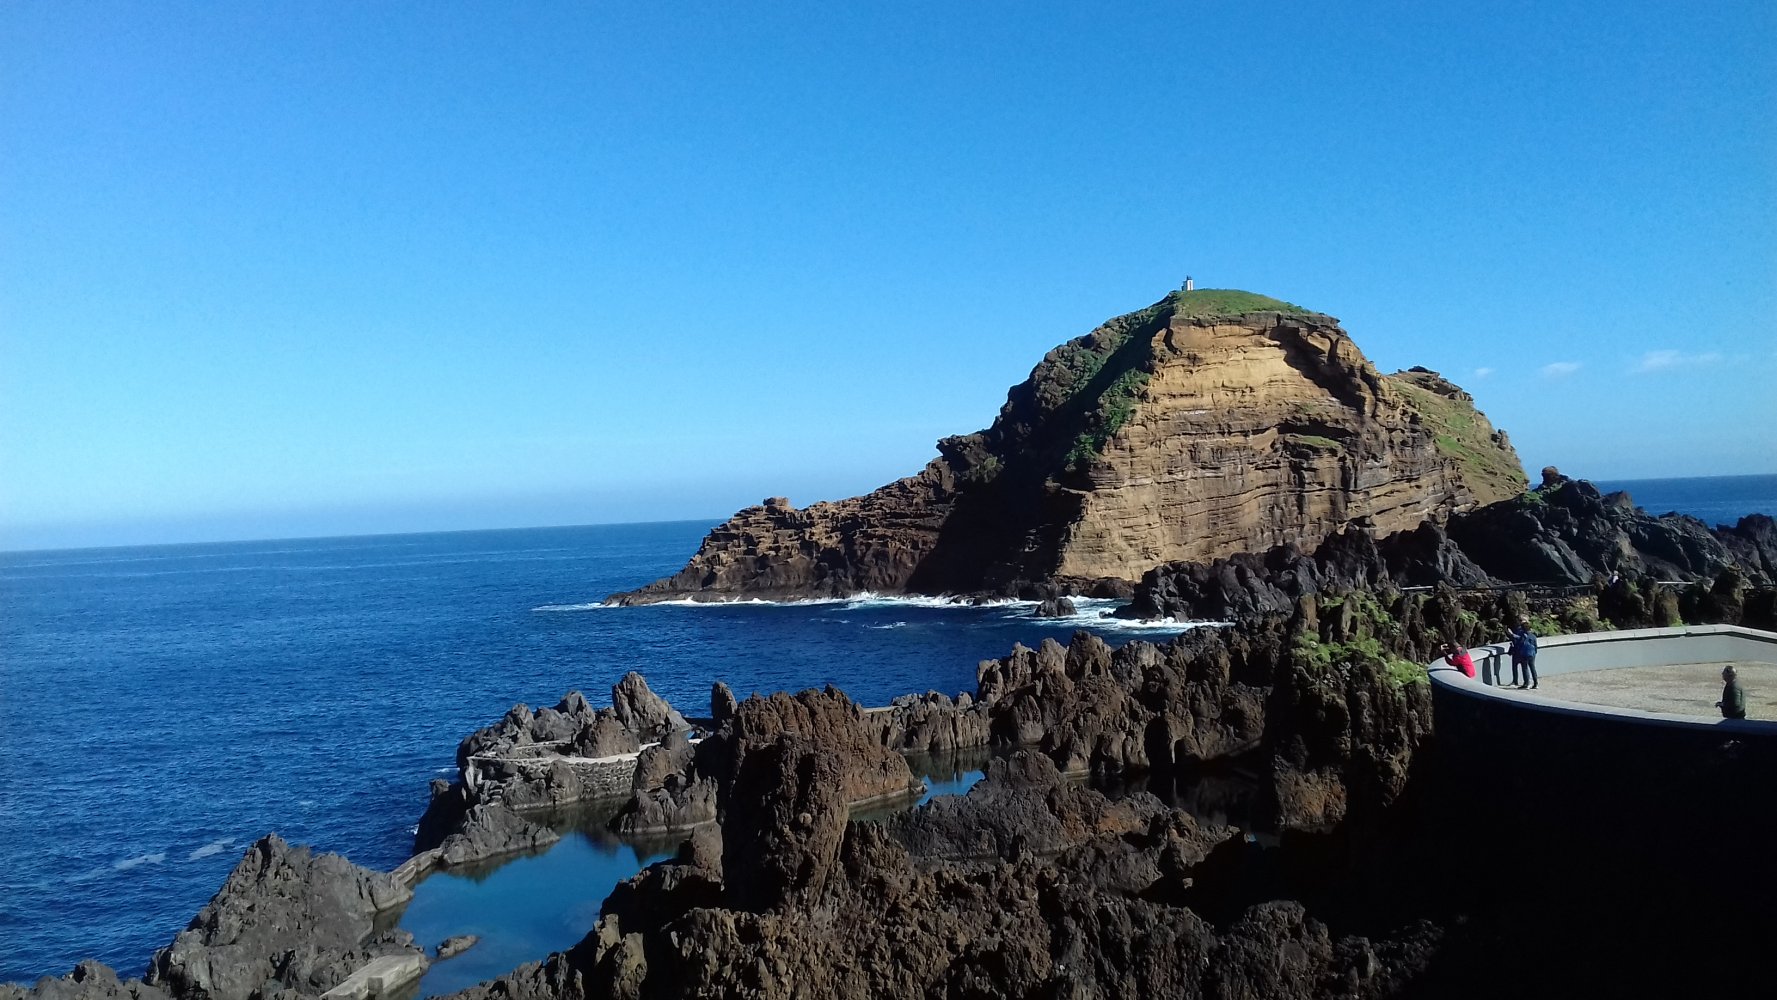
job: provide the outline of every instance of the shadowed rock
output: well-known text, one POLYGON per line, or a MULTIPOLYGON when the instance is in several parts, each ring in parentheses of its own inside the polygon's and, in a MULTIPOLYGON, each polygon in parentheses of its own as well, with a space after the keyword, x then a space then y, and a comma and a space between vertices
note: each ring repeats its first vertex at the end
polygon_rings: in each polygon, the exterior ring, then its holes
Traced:
POLYGON ((730 906, 757 912, 810 902, 820 896, 834 870, 849 811, 840 757, 807 738, 784 733, 769 745, 752 749, 743 759, 730 792, 723 832, 723 878, 730 906))

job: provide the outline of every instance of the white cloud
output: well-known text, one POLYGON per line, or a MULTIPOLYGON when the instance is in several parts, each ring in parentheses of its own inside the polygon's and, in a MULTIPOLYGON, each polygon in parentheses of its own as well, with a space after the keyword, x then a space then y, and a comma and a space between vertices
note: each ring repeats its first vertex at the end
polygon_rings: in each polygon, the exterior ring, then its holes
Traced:
POLYGON ((1676 350, 1664 349, 1646 352, 1631 370, 1637 373, 1651 373, 1681 368, 1711 365, 1719 362, 1723 359, 1717 351, 1689 354, 1676 350))
POLYGON ((1582 367, 1581 363, 1568 361, 1562 361, 1544 365, 1540 370, 1540 374, 1546 378, 1559 378, 1569 376, 1576 372, 1582 367))
POLYGON ((1473 377, 1476 380, 1483 380, 1494 374, 1495 369, 1491 367, 1479 367, 1474 370, 1473 377))

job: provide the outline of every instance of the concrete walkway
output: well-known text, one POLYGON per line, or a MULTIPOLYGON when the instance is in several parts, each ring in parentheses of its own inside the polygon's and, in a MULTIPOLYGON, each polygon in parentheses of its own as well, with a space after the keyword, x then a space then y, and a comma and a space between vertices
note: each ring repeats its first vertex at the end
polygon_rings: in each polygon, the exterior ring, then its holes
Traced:
MULTIPOLYGON (((1718 662, 1611 668, 1543 675, 1536 694, 1551 698, 1606 707, 1720 718, 1716 705, 1722 690, 1721 669, 1728 664, 1718 662)), ((1734 661, 1740 685, 1747 695, 1748 719, 1777 720, 1777 663, 1734 661)))
POLYGON ((323 994, 323 1000, 362 1000, 390 995, 421 976, 429 964, 422 955, 404 954, 375 958, 352 974, 342 983, 323 994))

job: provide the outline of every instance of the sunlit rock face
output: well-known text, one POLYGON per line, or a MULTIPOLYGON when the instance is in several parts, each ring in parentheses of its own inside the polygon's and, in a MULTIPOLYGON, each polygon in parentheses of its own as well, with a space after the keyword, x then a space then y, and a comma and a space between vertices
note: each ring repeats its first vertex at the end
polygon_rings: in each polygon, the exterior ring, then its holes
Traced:
POLYGON ((1043 593, 1069 589, 1118 593, 1160 562, 1209 559, 1293 541, 1309 545, 1360 517, 1382 532, 1404 529, 1521 492, 1525 483, 1516 453, 1459 388, 1426 369, 1380 375, 1333 318, 1245 292, 1201 290, 1171 295, 1149 308, 1116 319, 1049 352, 1026 381, 1012 388, 997 420, 985 431, 939 441, 940 456, 919 473, 861 497, 799 509, 780 497, 742 511, 712 531, 690 563, 676 575, 612 599, 623 604, 690 598, 841 596, 856 593, 1043 593))

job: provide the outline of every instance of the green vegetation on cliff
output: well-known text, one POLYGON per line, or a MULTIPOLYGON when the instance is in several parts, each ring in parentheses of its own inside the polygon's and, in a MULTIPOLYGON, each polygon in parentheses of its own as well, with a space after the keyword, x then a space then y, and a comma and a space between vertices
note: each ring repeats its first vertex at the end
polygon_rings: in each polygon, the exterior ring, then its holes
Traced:
POLYGON ((1171 293, 1166 301, 1172 305, 1174 314, 1192 318, 1214 318, 1231 317, 1260 312, 1274 312, 1290 315, 1318 315, 1313 311, 1275 298, 1235 289, 1196 289, 1171 293))
POLYGON ((1496 442, 1492 428, 1481 420, 1471 398, 1433 373, 1409 371, 1390 376, 1389 380, 1405 402, 1417 413, 1434 436, 1438 451, 1462 465, 1465 476, 1480 496, 1488 486, 1495 495, 1508 496, 1523 491, 1528 479, 1509 451, 1496 442), (1447 387, 1458 394, 1437 391, 1427 386, 1447 387))
POLYGON ((1291 652, 1299 662, 1317 671, 1325 670, 1335 665, 1375 664, 1397 687, 1429 681, 1424 665, 1397 654, 1403 635, 1402 625, 1376 595, 1362 590, 1324 597, 1317 602, 1316 612, 1319 622, 1319 632, 1304 630, 1294 637, 1291 652))
POLYGON ((1146 349, 1133 342, 1138 334, 1152 333, 1172 317, 1199 319, 1229 318, 1264 312, 1309 316, 1318 314, 1281 300, 1234 289, 1204 289, 1173 293, 1146 309, 1114 318, 1089 335, 1060 346, 1038 372, 1040 383, 1051 388, 1043 395, 1074 407, 1081 416, 1082 426, 1065 455, 1064 467, 1075 472, 1086 467, 1130 418, 1150 374, 1140 366, 1149 358, 1146 349))
POLYGON ((1066 466, 1072 470, 1082 467, 1103 450, 1105 445, 1127 422, 1134 412, 1137 398, 1149 380, 1149 373, 1140 369, 1131 369, 1123 372, 1102 391, 1086 416, 1086 426, 1076 438, 1066 457, 1066 466))

